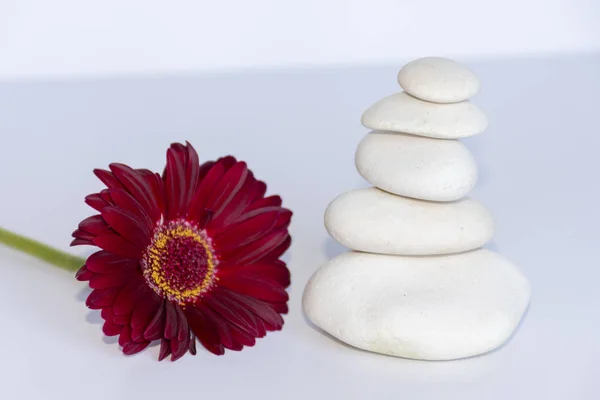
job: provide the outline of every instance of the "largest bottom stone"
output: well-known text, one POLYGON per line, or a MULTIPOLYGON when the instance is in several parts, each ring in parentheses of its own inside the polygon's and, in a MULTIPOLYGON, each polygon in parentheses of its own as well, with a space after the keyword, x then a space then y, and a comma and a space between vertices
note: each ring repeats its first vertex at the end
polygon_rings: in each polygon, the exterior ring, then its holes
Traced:
POLYGON ((303 305, 305 313, 314 324, 345 343, 365 350, 407 358, 430 360, 446 360, 463 358, 489 352, 506 341, 518 325, 528 305, 531 287, 518 268, 498 254, 484 249, 465 253, 445 256, 415 257, 372 254, 353 252, 345 253, 323 265, 312 277, 304 292, 303 305))

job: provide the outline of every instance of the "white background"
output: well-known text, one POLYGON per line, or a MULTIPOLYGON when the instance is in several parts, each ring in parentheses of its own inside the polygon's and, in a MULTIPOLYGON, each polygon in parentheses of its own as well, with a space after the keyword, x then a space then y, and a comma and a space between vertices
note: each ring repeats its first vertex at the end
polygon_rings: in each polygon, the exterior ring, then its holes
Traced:
POLYGON ((85 308, 84 300, 89 290, 69 274, 0 246, 0 344, 0 381, 3 399, 163 399, 167 398, 488 400, 493 399, 597 400, 600 396, 600 290, 598 183, 600 137, 597 126, 600 60, 597 1, 457 2, 329 1, 178 2, 140 1, 83 2, 82 1, 0 1, 0 225, 83 256, 92 250, 68 247, 71 233, 79 221, 93 212, 83 202, 84 196, 102 187, 90 171, 116 161, 160 171, 169 142, 191 140, 204 160, 230 153, 247 161, 256 175, 269 183, 269 193, 279 193, 295 214, 292 227, 293 245, 285 257, 292 272, 290 310, 284 330, 259 341, 255 347, 217 357, 203 351, 175 362, 158 362, 156 345, 134 357, 124 357, 114 339, 102 337, 99 313, 85 308), (481 176, 472 196, 490 207, 499 225, 490 247, 520 266, 534 288, 530 308, 515 336, 499 350, 483 356, 452 362, 419 362, 353 350, 331 339, 304 320, 300 306, 303 287, 320 264, 345 250, 326 235, 322 220, 327 203, 340 193, 366 185, 354 169, 353 156, 357 144, 368 131, 359 124, 361 112, 378 99, 399 90, 395 80, 398 67, 415 56, 443 54, 465 61, 482 78, 483 90, 473 101, 486 112, 491 123, 485 133, 465 141, 478 162, 481 176))
POLYGON ((507 56, 600 50, 600 3, 596 0, 515 0, 493 1, 471 0, 224 0, 114 0, 92 1, 70 0, 1 0, 0 5, 0 78, 57 75, 219 70, 289 66, 342 65, 359 63, 394 62, 431 54, 475 58, 486 56, 507 56))

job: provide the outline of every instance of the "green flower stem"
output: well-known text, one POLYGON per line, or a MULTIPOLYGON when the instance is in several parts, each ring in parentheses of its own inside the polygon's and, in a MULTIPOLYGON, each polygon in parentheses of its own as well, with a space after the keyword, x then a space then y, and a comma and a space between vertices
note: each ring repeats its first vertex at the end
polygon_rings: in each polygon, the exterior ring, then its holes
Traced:
POLYGON ((59 250, 29 238, 20 235, 0 227, 0 242, 7 246, 40 259, 68 271, 76 271, 85 264, 85 259, 59 250))

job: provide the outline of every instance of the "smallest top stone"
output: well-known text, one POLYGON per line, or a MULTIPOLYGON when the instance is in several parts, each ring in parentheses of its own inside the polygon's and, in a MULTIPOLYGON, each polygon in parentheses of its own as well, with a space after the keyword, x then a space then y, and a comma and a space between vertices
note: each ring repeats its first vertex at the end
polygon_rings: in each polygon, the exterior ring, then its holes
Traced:
POLYGON ((439 103, 453 103, 467 100, 479 92, 480 82, 477 76, 469 69, 465 66, 450 59, 439 57, 426 57, 407 63, 400 71, 398 75, 398 81, 401 87, 409 94, 422 100, 439 103))

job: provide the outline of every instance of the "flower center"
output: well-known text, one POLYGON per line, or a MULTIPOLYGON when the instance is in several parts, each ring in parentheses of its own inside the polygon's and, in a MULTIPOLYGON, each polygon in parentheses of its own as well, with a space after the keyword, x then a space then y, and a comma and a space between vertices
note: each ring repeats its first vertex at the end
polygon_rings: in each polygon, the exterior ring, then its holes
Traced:
POLYGON ((210 239, 204 231, 198 229, 188 222, 183 220, 178 220, 156 226, 152 241, 145 251, 141 263, 143 274, 148 284, 157 294, 181 305, 192 303, 210 288, 215 280, 215 268, 218 263, 210 239))

